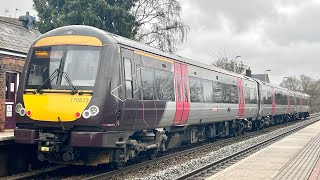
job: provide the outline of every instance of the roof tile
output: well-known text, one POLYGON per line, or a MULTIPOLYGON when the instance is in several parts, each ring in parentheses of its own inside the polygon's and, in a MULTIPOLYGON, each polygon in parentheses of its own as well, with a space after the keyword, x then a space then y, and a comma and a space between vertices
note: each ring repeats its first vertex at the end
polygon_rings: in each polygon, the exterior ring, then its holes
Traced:
POLYGON ((0 17, 0 49, 4 49, 12 51, 14 51, 22 53, 27 53, 30 46, 36 38, 40 36, 42 34, 37 30, 34 29, 30 32, 27 28, 23 27, 22 23, 17 19, 16 18, 0 17))

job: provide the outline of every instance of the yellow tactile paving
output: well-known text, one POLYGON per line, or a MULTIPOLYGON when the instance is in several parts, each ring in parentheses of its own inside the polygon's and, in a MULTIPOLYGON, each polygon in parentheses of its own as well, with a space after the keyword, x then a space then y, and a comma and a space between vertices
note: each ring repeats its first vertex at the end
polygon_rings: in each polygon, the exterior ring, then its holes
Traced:
POLYGON ((252 179, 256 180, 263 179, 273 179, 277 178, 284 179, 307 179, 315 163, 318 158, 317 153, 320 153, 320 148, 317 148, 320 140, 320 122, 318 122, 301 130, 261 150, 216 174, 206 179, 211 180, 235 179, 239 180, 244 179, 248 180, 252 179), (298 161, 307 161, 310 163, 303 163, 298 161))

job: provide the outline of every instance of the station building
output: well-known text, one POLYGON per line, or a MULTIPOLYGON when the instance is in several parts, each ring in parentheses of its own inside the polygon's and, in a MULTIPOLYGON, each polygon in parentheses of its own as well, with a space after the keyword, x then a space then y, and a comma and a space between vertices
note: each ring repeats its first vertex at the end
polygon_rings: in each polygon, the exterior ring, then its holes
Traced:
POLYGON ((15 18, 3 17, 0 16, 0 131, 3 131, 5 129, 13 129, 15 126, 15 115, 14 107, 16 94, 19 83, 19 76, 22 71, 29 47, 36 38, 41 35, 39 31, 31 27, 33 23, 29 19, 34 20, 34 18, 28 15, 19 17, 19 19, 15 18))

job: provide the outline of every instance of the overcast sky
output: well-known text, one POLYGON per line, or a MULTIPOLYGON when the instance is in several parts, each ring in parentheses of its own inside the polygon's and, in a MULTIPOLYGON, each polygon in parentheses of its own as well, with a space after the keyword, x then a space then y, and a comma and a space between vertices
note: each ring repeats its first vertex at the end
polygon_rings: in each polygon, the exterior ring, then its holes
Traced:
MULTIPOLYGON (((249 66, 254 74, 264 73, 266 69, 271 69, 270 75, 271 83, 278 84, 282 81, 283 77, 304 74, 312 77, 316 79, 320 79, 320 62, 318 59, 320 56, 320 24, 318 20, 320 17, 320 0, 244 0, 240 1, 232 0, 203 0, 199 1, 191 0, 180 0, 182 7, 182 15, 185 22, 190 26, 190 30, 187 41, 180 49, 178 53, 183 56, 207 63, 209 63, 215 58, 223 56, 225 52, 230 57, 241 56, 239 59, 249 66)), ((33 15, 37 14, 32 8, 32 0, 0 0, 0 16, 4 16, 6 8, 10 11, 7 15, 14 17, 16 8, 18 9, 17 16, 24 14, 28 10, 33 15)))

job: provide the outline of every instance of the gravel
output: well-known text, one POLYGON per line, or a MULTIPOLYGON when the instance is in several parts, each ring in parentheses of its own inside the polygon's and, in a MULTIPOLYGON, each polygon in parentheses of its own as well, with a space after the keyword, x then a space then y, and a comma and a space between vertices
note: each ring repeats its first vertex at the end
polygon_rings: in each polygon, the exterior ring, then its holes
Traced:
POLYGON ((241 150, 257 144, 261 142, 271 138, 279 135, 283 133, 310 121, 304 121, 293 125, 288 127, 281 128, 270 133, 258 136, 251 139, 236 143, 223 147, 218 150, 209 153, 199 158, 188 160, 187 162, 169 167, 168 167, 157 172, 152 174, 145 175, 145 177, 134 177, 134 179, 153 180, 175 179, 182 175, 199 168, 205 165, 218 160, 235 153, 241 151, 241 150))

